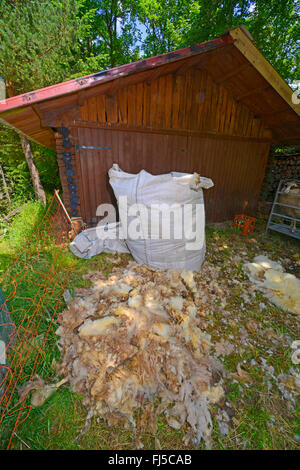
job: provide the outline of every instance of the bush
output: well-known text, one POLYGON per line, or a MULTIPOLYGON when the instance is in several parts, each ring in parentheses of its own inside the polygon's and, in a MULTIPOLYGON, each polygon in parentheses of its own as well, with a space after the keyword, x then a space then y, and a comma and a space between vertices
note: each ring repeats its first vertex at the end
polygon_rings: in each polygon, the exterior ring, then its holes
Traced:
MULTIPOLYGON (((30 200, 34 200, 35 196, 28 167, 20 142, 19 136, 11 129, 0 124, 0 160, 6 179, 13 209, 22 205, 30 200)), ((53 150, 47 149, 35 143, 31 142, 31 146, 35 162, 40 176, 41 182, 46 194, 48 201, 53 194, 55 189, 60 189, 60 183, 59 172, 56 154, 53 150)), ((0 181, 0 219, 9 212, 8 202, 4 193, 1 189, 2 181, 0 181)))
POLYGON ((7 234, 9 243, 14 245, 14 248, 17 250, 21 249, 27 242, 41 220, 45 213, 46 209, 40 202, 36 201, 29 201, 24 207, 20 213, 16 215, 12 222, 7 234))

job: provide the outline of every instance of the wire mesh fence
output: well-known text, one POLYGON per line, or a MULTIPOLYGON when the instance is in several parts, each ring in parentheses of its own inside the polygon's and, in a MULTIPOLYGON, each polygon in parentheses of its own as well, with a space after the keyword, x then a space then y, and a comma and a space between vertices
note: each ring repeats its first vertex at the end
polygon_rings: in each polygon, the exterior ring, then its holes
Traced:
POLYGON ((19 400, 18 390, 27 382, 37 375, 44 376, 53 374, 50 363, 56 343, 55 334, 55 321, 57 313, 64 308, 63 294, 72 268, 62 264, 63 254, 70 229, 70 224, 55 193, 42 219, 13 264, 6 271, 0 280, 1 293, 0 300, 0 448, 12 449, 13 445, 13 438, 16 433, 18 426, 28 418, 31 408, 26 396, 19 400))

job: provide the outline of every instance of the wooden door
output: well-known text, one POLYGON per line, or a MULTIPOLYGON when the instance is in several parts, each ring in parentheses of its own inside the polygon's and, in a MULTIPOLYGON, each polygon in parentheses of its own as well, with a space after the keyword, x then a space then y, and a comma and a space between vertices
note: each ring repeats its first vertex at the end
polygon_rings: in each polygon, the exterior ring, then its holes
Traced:
POLYGON ((108 171, 114 163, 118 163, 122 170, 131 173, 137 173, 143 169, 153 174, 160 174, 172 171, 184 171, 189 165, 187 147, 188 137, 165 134, 112 130, 97 128, 78 127, 78 141, 76 154, 80 171, 80 195, 83 220, 90 225, 97 223, 96 211, 99 204, 112 202, 116 207, 116 201, 112 189, 109 184, 108 171))

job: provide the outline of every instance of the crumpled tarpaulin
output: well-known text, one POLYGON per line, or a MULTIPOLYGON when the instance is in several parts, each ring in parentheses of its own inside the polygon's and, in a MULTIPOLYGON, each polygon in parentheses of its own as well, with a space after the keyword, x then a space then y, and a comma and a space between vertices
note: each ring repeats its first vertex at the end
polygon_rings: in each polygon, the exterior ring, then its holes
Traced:
POLYGON ((68 377, 74 392, 85 394, 84 403, 89 410, 88 417, 96 416, 106 419, 110 425, 121 424, 132 427, 134 433, 150 429, 155 436, 157 417, 164 412, 169 425, 178 430, 187 423, 189 428, 184 437, 184 443, 198 445, 202 438, 209 447, 212 423, 209 407, 223 398, 224 394, 222 386, 225 372, 218 360, 208 355, 211 347, 210 336, 201 327, 200 313, 205 297, 197 285, 196 273, 185 271, 157 270, 131 261, 126 268, 115 268, 108 280, 103 273, 96 272, 87 276, 92 282, 91 289, 77 289, 75 299, 58 318, 59 327, 56 333, 59 337, 58 343, 61 353, 60 373, 68 377), (137 409, 141 410, 139 421, 134 417, 137 409))

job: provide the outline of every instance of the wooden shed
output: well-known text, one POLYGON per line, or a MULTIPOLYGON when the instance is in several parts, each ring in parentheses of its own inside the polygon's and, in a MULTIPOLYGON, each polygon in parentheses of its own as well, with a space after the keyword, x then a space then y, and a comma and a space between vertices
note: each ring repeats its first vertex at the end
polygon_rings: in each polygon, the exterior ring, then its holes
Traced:
POLYGON ((213 180, 216 185, 206 193, 206 213, 209 221, 223 221, 243 212, 254 216, 259 196, 271 143, 286 144, 300 143, 300 105, 293 102, 291 89, 255 46, 248 31, 242 26, 231 30, 216 39, 179 50, 118 67, 0 101, 0 119, 34 140, 57 151, 64 201, 71 216, 81 216, 89 226, 97 222, 96 211, 98 204, 113 201, 113 194, 108 181, 107 171, 115 161, 124 171, 135 173, 143 169, 155 174, 173 171, 196 172, 213 180))

